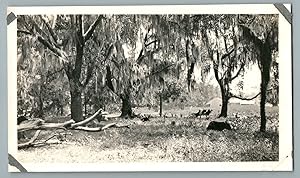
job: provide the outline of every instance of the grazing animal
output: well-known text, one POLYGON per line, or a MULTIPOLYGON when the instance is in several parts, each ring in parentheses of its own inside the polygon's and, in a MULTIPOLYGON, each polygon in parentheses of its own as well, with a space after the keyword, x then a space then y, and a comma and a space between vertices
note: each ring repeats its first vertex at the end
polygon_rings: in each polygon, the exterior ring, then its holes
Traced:
POLYGON ((17 125, 19 125, 24 121, 28 120, 25 116, 21 116, 17 118, 17 125))
POLYGON ((195 112, 195 116, 198 117, 200 116, 201 118, 201 108, 196 114, 195 112))
POLYGON ((208 130, 214 130, 221 131, 225 129, 230 130, 232 130, 232 126, 226 121, 225 122, 211 121, 208 126, 207 129, 208 130))
POLYGON ((150 121, 150 115, 142 115, 141 117, 141 121, 146 122, 146 121, 150 121))
POLYGON ((203 109, 205 110, 202 110, 201 115, 205 115, 207 111, 208 110, 203 109))
POLYGON ((203 115, 207 116, 210 115, 210 114, 213 110, 212 109, 208 109, 203 115))

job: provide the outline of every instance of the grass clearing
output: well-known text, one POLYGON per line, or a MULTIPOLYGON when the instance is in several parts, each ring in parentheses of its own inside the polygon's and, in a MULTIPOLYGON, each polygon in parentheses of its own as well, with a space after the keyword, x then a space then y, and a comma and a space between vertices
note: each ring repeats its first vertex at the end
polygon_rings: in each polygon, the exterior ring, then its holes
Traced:
MULTIPOLYGON (((67 136, 65 141, 55 144, 19 150, 18 155, 18 159, 23 162, 32 163, 99 163, 122 162, 199 162, 232 161, 278 161, 279 157, 278 111, 278 107, 267 108, 267 115, 268 121, 266 133, 257 132, 260 120, 258 106, 250 106, 258 108, 249 108, 249 106, 229 107, 229 117, 226 119, 233 122, 236 126, 236 130, 213 131, 211 130, 207 131, 206 127, 209 121, 215 120, 215 114, 207 118, 199 118, 185 117, 185 115, 192 113, 192 109, 197 111, 197 108, 186 109, 181 111, 168 110, 166 112, 183 114, 183 117, 172 117, 166 118, 156 117, 152 118, 147 122, 143 122, 136 118, 132 119, 114 119, 100 123, 105 125, 106 123, 117 122, 123 124, 130 124, 130 128, 110 128, 104 131, 98 132, 88 132, 71 130, 72 136, 67 136), (175 124, 171 122, 175 120, 175 124), (238 112, 238 119, 236 116, 238 112)), ((52 132, 48 131, 42 131, 41 138, 46 138, 52 132)), ((61 118, 60 122, 66 121, 61 118)))

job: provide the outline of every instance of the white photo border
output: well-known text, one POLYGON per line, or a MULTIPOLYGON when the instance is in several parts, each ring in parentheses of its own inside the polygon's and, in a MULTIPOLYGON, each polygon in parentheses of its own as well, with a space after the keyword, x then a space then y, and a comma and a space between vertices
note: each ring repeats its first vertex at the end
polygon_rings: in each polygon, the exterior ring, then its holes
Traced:
MULTIPOLYGON (((8 7, 7 11, 7 15, 12 12, 16 15, 53 14, 279 14, 279 81, 280 85, 279 96, 280 103, 279 112, 279 161, 251 162, 206 162, 168 163, 116 163, 70 164, 59 164, 55 163, 51 164, 31 163, 33 164, 21 163, 29 172, 101 172, 154 171, 293 171, 293 160, 292 156, 293 148, 292 105, 292 39, 291 30, 292 26, 275 7, 273 4, 229 4, 223 5, 219 4, 217 5, 156 5, 134 6, 58 6, 24 7, 8 7)), ((17 35, 17 20, 15 20, 7 26, 7 53, 8 89, 8 152, 17 159, 17 144, 16 119, 9 119, 17 117, 17 35)), ((291 9, 291 4, 286 4, 287 9, 291 9)), ((14 171, 9 169, 10 172, 14 171)))

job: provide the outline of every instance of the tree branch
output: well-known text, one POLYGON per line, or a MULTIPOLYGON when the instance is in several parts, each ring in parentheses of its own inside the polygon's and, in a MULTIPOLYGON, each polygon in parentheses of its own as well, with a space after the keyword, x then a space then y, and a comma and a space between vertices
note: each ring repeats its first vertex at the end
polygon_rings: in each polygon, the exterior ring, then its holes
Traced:
POLYGON ((40 14, 39 16, 43 22, 46 26, 48 30, 51 35, 51 36, 53 39, 56 45, 57 45, 57 39, 58 39, 53 30, 50 26, 40 14))
POLYGON ((38 137, 41 131, 42 130, 37 130, 34 135, 28 142, 24 143, 18 144, 18 149, 20 149, 31 146, 33 143, 38 137))
POLYGON ((32 35, 32 33, 28 31, 22 30, 17 30, 17 33, 22 33, 26 35, 32 35))
POLYGON ((232 98, 236 98, 242 100, 248 100, 246 101, 252 100, 259 96, 261 93, 262 92, 259 93, 254 96, 250 98, 246 98, 241 96, 233 95, 235 94, 230 93, 230 95, 232 98))
POLYGON ((155 71, 146 76, 145 78, 151 77, 152 76, 165 70, 173 66, 174 65, 176 64, 171 64, 167 66, 162 69, 155 71))
POLYGON ((102 15, 99 15, 97 19, 96 18, 96 22, 95 20, 94 23, 90 25, 90 26, 83 36, 84 37, 84 41, 85 41, 89 40, 93 33, 95 29, 100 22, 103 17, 102 15))
POLYGON ((236 75, 230 78, 232 79, 229 79, 229 83, 230 82, 237 78, 241 72, 244 68, 245 64, 245 62, 243 62, 240 67, 236 74, 234 74, 236 75))
MULTIPOLYGON (((145 44, 148 39, 148 35, 151 29, 150 27, 149 29, 148 29, 143 41, 142 49, 140 51, 138 58, 136 60, 138 64, 141 64, 142 60, 145 56, 144 57, 143 53, 145 49, 145 47, 146 47, 151 44, 151 43, 147 45, 145 44)), ((156 39, 155 41, 157 41, 156 39)))
MULTIPOLYGON (((246 101, 252 100, 258 97, 261 93, 260 91, 259 93, 252 97, 248 98, 247 98, 240 96, 235 95, 232 93, 230 93, 230 97, 235 98, 242 100, 248 100, 246 101)), ((268 89, 267 92, 272 90, 273 89, 268 89)))
POLYGON ((222 55, 221 60, 222 60, 227 57, 231 57, 230 56, 234 51, 234 47, 232 50, 228 52, 228 50, 226 54, 222 55))
POLYGON ((102 113, 102 111, 104 110, 100 109, 90 117, 82 121, 72 124, 71 123, 71 127, 69 128, 74 128, 78 126, 81 126, 88 123, 89 122, 95 119, 97 115, 102 113))
POLYGON ((45 40, 42 36, 38 35, 37 37, 38 41, 39 41, 50 50, 58 56, 63 59, 64 56, 62 54, 60 50, 55 47, 51 44, 50 45, 49 41, 45 40))
POLYGON ((254 45, 258 45, 256 46, 261 47, 263 44, 262 40, 261 40, 254 34, 250 28, 242 24, 238 24, 241 28, 242 26, 242 32, 243 36, 246 40, 254 43, 254 45))
POLYGON ((80 45, 83 45, 85 43, 83 33, 83 29, 84 31, 83 26, 83 19, 82 15, 78 15, 78 17, 76 14, 76 18, 78 25, 79 28, 77 32, 77 35, 79 39, 78 39, 80 43, 80 45))
POLYGON ((147 47, 156 42, 158 41, 156 40, 154 40, 152 41, 147 44, 145 44, 145 47, 147 47))
POLYGON ((143 53, 144 49, 142 48, 136 61, 137 61, 138 64, 141 64, 142 60, 144 57, 143 53))

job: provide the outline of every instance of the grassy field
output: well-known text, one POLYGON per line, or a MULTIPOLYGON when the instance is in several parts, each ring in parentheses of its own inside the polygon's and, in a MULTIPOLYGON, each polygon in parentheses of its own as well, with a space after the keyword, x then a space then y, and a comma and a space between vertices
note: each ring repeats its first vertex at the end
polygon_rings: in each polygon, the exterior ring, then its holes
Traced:
MULTIPOLYGON (((131 119, 123 119, 117 118, 100 123, 104 125, 108 123, 115 122, 122 124, 130 124, 130 128, 110 128, 104 131, 98 132, 90 132, 71 130, 72 136, 67 136, 65 140, 58 143, 20 150, 18 153, 18 159, 23 162, 33 163, 93 163, 116 162, 186 162, 229 161, 277 161, 279 156, 278 129, 278 107, 267 108, 267 133, 259 133, 259 106, 251 106, 233 105, 229 107, 229 115, 227 119, 234 123, 236 130, 213 131, 207 131, 206 127, 209 121, 216 120, 217 112, 213 112, 211 116, 207 118, 200 118, 188 117, 191 113, 195 112, 200 108, 185 108, 184 110, 174 109, 165 111, 167 117, 160 117, 156 116, 152 118, 147 122, 143 122, 137 118, 131 119)), ((155 114, 145 108, 139 108, 135 112, 155 114)), ((41 140, 54 133, 47 131, 42 131, 41 140)), ((66 120, 60 119, 60 123, 66 120)))

